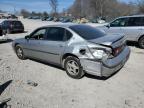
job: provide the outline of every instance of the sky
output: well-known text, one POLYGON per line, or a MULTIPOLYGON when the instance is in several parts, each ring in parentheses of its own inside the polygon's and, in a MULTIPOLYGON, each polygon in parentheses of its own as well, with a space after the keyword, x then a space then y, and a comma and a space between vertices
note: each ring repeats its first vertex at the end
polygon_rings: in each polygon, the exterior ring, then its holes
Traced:
MULTIPOLYGON (((49 5, 49 0, 0 0, 0 10, 8 11, 10 12, 14 12, 14 10, 18 11, 22 9, 26 9, 30 11, 42 12, 45 11, 50 12, 51 10, 50 6, 49 5)), ((75 0, 58 0, 59 5, 58 8, 59 12, 60 12, 64 9, 66 9, 72 5, 74 1, 75 0)), ((126 2, 134 2, 137 0, 121 0, 119 1, 126 2)))
MULTIPOLYGON (((14 11, 14 7, 15 9, 15 10, 28 9, 26 10, 33 11, 41 12, 45 11, 50 12, 51 10, 50 6, 49 5, 49 0, 0 0, 0 9, 3 10, 10 11, 10 12, 14 11)), ((64 9, 66 9, 73 4, 74 0, 58 0, 58 10, 61 11, 64 9)))
POLYGON ((118 0, 120 1, 128 3, 130 2, 134 2, 134 3, 138 0, 118 0))

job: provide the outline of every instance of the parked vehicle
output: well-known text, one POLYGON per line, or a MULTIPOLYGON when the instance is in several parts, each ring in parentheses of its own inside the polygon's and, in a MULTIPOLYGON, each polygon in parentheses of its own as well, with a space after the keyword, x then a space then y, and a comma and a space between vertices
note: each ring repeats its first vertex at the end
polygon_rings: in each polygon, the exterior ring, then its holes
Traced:
POLYGON ((24 38, 15 40, 12 45, 14 50, 17 54, 18 58, 23 60, 27 58, 33 58, 39 60, 44 61, 63 67, 66 71, 69 76, 76 79, 82 78, 82 76, 86 73, 102 77, 108 77, 123 67, 125 63, 128 59, 130 54, 130 50, 128 46, 127 47, 125 43, 124 36, 122 35, 107 35, 103 32, 97 29, 90 26, 85 25, 67 24, 64 24, 60 25, 56 25, 43 27, 39 28, 34 31, 29 35, 24 38))
POLYGON ((18 32, 24 32, 24 26, 21 21, 15 20, 4 20, 1 22, 1 26, 3 30, 7 33, 18 32))
POLYGON ((124 33, 126 37, 126 40, 130 41, 134 41, 138 42, 139 46, 142 48, 144 48, 144 15, 136 15, 132 16, 128 16, 120 17, 116 19, 104 27, 100 27, 108 33, 124 33))
POLYGON ((64 19, 64 17, 60 17, 59 20, 61 23, 64 19))
POLYGON ((32 19, 37 20, 42 18, 39 16, 29 16, 28 19, 32 19))
POLYGON ((60 19, 56 17, 52 20, 55 22, 58 22, 59 20, 60 19))
POLYGON ((72 22, 72 19, 70 18, 64 18, 62 21, 62 23, 65 23, 72 22))
POLYGON ((49 21, 53 21, 55 19, 52 17, 50 17, 46 20, 49 21))
POLYGON ((28 19, 32 19, 34 17, 30 16, 28 17, 26 18, 28 19))
POLYGON ((10 18, 13 19, 18 19, 18 17, 14 15, 11 15, 10 18))
POLYGON ((42 21, 46 21, 49 17, 44 16, 44 17, 41 18, 42 21))
POLYGON ((4 33, 0 24, 0 42, 5 41, 9 40, 8 39, 4 33))
POLYGON ((90 19, 89 22, 94 23, 98 23, 97 19, 90 19))
POLYGON ((34 16, 31 18, 37 20, 40 19, 42 18, 39 16, 34 16))
POLYGON ((88 23, 88 19, 84 18, 81 18, 80 21, 80 23, 88 23))

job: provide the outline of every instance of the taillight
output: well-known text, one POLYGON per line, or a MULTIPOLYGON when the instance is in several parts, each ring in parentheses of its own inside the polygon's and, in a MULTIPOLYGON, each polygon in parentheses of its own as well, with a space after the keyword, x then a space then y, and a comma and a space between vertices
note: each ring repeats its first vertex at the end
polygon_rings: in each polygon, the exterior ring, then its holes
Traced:
POLYGON ((109 47, 102 47, 101 45, 101 49, 99 46, 99 48, 95 47, 94 48, 90 48, 90 50, 92 54, 95 58, 100 60, 104 58, 113 58, 112 51, 113 50, 109 47))
POLYGON ((123 50, 123 45, 118 47, 113 49, 113 55, 116 56, 123 50))

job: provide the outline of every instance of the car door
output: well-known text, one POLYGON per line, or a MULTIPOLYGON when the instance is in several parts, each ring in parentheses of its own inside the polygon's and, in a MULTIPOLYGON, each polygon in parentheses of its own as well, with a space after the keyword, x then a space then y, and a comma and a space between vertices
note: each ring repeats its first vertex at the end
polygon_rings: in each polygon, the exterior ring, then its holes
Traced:
POLYGON ((129 17, 129 19, 127 25, 125 27, 121 27, 121 29, 125 35, 127 40, 133 41, 137 41, 138 37, 141 35, 143 28, 143 17, 129 17))
POLYGON ((47 30, 46 36, 44 41, 40 43, 41 45, 41 51, 44 52, 42 56, 44 57, 44 59, 48 61, 53 63, 60 64, 61 62, 61 55, 62 55, 64 51, 66 46, 66 42, 65 38, 66 34, 65 36, 66 29, 65 28, 57 27, 49 27, 47 30))
POLYGON ((39 59, 43 59, 42 54, 44 52, 41 51, 42 49, 41 43, 43 42, 46 32, 47 29, 45 28, 42 28, 38 29, 32 33, 29 37, 29 39, 26 39, 25 43, 26 42, 24 47, 25 51, 25 54, 30 57, 39 59))
POLYGON ((114 33, 118 34, 121 33, 119 34, 124 33, 121 28, 125 26, 127 22, 128 19, 126 18, 119 18, 115 20, 109 24, 110 25, 106 27, 108 28, 105 29, 106 32, 111 34, 112 33, 113 34, 114 33))

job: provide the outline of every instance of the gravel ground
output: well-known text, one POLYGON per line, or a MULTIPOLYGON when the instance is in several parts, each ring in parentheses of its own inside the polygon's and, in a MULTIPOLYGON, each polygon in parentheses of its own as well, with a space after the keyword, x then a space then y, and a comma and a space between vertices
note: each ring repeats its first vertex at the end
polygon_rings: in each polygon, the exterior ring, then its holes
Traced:
MULTIPOLYGON (((131 50, 131 54, 130 58, 124 67, 118 73, 106 80, 103 80, 94 76, 86 75, 82 79, 78 80, 72 79, 66 75, 65 71, 57 67, 47 64, 42 63, 28 59, 23 61, 18 59, 13 51, 11 45, 11 41, 6 43, 1 43, 0 46, 0 89, 8 80, 10 84, 9 84, 5 91, 0 90, 0 100, 8 98, 13 99, 7 104, 12 106, 10 108, 144 108, 144 68, 143 70, 144 64, 144 50, 138 48, 134 46, 130 46, 131 50), (37 83, 38 83, 38 86, 34 87, 27 84, 28 79, 37 83), (12 80, 12 82, 9 81, 12 80)), ((29 20, 22 20, 28 33, 16 34, 11 34, 7 36, 12 39, 19 38, 24 36, 37 27, 49 24, 55 24, 51 22, 45 22, 29 20)))

